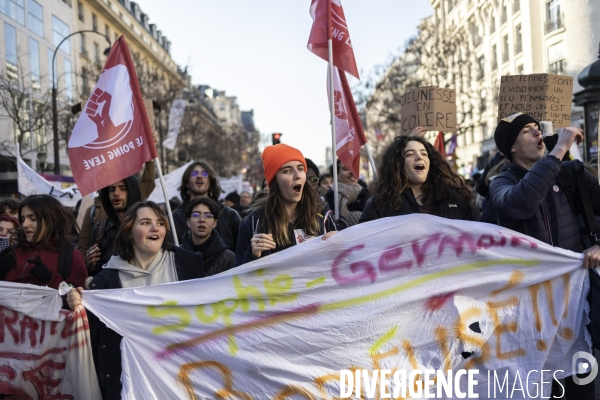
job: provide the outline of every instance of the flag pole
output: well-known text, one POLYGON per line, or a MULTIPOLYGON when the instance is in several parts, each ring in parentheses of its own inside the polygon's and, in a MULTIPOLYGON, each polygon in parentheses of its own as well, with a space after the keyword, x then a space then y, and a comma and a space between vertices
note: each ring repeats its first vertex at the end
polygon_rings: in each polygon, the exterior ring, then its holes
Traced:
POLYGON ((339 218, 339 208, 338 185, 337 156, 336 155, 336 141, 335 118, 334 86, 334 72, 333 57, 332 34, 331 5, 331 0, 327 0, 327 22, 328 38, 329 72, 330 108, 332 140, 332 155, 333 177, 334 201, 334 211, 336 222, 339 218))
POLYGON ((377 177, 377 171, 374 159, 370 150, 369 145, 368 143, 365 143, 365 147, 367 152, 368 158, 372 168, 373 172, 373 177, 376 181, 377 177))
POLYGON ((165 200, 165 204, 167 211, 168 216, 171 227, 171 231, 173 235, 174 244, 179 247, 179 244, 174 221, 167 193, 163 175, 160 162, 159 157, 155 157, 155 162, 157 169, 162 190, 165 200))

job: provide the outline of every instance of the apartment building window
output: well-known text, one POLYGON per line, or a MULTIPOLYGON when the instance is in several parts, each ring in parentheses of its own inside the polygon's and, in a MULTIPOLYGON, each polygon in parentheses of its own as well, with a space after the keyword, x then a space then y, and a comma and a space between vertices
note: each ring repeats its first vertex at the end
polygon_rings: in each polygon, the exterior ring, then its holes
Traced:
POLYGON ((517 67, 517 75, 523 75, 524 73, 524 65, 522 64, 517 67))
POLYGON ((73 93, 72 70, 72 65, 70 60, 64 57, 64 72, 65 94, 65 102, 71 102, 74 98, 73 93))
POLYGON ((87 56, 87 51, 85 38, 85 34, 79 34, 80 46, 80 53, 85 56, 87 56))
POLYGON ((549 65, 548 69, 550 73, 557 74, 566 74, 566 60, 564 48, 564 42, 561 41, 553 45, 548 47, 548 57, 549 65))
POLYGON ((513 14, 514 14, 520 11, 520 0, 514 0, 513 5, 513 14))
MULTIPOLYGON (((54 81, 54 77, 52 75, 52 61, 54 53, 54 49, 47 48, 48 70, 48 75, 50 78, 50 86, 52 86, 52 82, 54 81)), ((54 71, 56 71, 57 67, 56 60, 55 58, 54 71)))
POLYGON ((83 4, 79 1, 78 0, 77 5, 78 19, 82 22, 84 22, 84 8, 83 4))
POLYGON ((0 12, 6 15, 20 24, 25 26, 25 15, 24 0, 0 0, 0 12))
POLYGON ((483 123, 481 124, 482 134, 484 139, 487 139, 491 137, 490 131, 488 128, 488 127, 487 123, 483 123))
MULTIPOLYGON (((70 34, 70 27, 57 17, 53 15, 52 18, 53 42, 54 46, 58 46, 62 40, 70 34)), ((66 41, 60 48, 62 50, 67 54, 71 54, 70 41, 66 41)))
POLYGON ((561 11, 561 0, 546 0, 546 33, 549 33, 553 31, 563 27, 563 17, 561 11))
POLYGON ((507 22, 507 13, 508 15, 507 9, 508 7, 506 3, 505 2, 502 6, 501 15, 501 24, 503 24, 507 22))
POLYGON ((108 25, 106 23, 105 26, 105 36, 108 38, 110 38, 110 29, 108 25))
POLYGON ((82 67, 81 73, 82 85, 82 91, 84 95, 84 96, 88 94, 90 89, 89 87, 88 74, 86 70, 82 67))
POLYGON ((99 45, 96 43, 93 44, 94 52, 94 62, 99 64, 100 62, 100 54, 99 45))
POLYGON ((503 56, 502 54, 503 63, 504 63, 508 62, 509 58, 509 44, 508 35, 505 35, 503 38, 503 56))
POLYGON ((522 27, 520 23, 516 28, 515 33, 515 54, 520 54, 522 51, 522 27))
POLYGON ((478 58, 478 80, 482 80, 485 76, 485 60, 483 56, 482 56, 478 58))
POLYGON ((42 6, 33 0, 28 0, 28 13, 29 27, 31 31, 32 31, 41 37, 45 36, 44 35, 43 28, 43 10, 42 6))
POLYGON ((97 32, 98 30, 98 20, 96 14, 92 13, 92 29, 97 32))
POLYGON ((40 90, 40 60, 39 45, 37 41, 32 38, 29 38, 30 67, 31 75, 32 87, 37 90, 40 90))
POLYGON ((491 34, 495 33, 496 29, 496 16, 494 12, 492 12, 490 20, 490 34, 491 34))
POLYGON ((17 79, 18 75, 18 61, 17 46, 16 29, 12 26, 6 23, 4 24, 5 46, 6 68, 7 77, 11 79, 17 79))
POLYGON ((492 69, 494 72, 497 68, 498 63, 497 52, 497 45, 494 44, 492 47, 492 69))

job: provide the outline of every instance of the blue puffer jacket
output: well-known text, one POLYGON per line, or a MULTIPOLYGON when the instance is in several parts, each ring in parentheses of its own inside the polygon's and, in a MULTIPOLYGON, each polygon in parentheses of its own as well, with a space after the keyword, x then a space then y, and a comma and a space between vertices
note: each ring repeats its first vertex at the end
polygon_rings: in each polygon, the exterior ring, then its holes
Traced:
MULTIPOLYGON (((575 168, 575 162, 560 162, 556 157, 548 156, 537 161, 529 171, 519 165, 511 163, 491 182, 490 189, 491 197, 498 213, 500 225, 530 236, 556 247, 580 252, 584 250, 580 236, 580 220, 573 210, 563 189, 559 185, 556 178, 562 167, 571 178, 570 182, 576 183, 575 168)), ((583 175, 592 201, 595 215, 600 215, 600 187, 596 178, 586 170, 583 175)))

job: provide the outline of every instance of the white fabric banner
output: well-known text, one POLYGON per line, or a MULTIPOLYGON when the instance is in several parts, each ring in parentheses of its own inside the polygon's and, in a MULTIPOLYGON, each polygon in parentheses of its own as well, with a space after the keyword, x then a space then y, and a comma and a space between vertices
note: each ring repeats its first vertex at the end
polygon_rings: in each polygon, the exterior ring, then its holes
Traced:
POLYGON ((16 147, 16 152, 18 175, 18 189, 20 193, 26 196, 34 194, 46 194, 55 197, 66 207, 75 207, 77 203, 82 197, 76 185, 71 187, 62 189, 57 187, 38 174, 28 165, 24 162, 20 156, 18 143, 16 147))
MULTIPOLYGON (((184 171, 195 161, 190 161, 190 162, 163 176, 165 183, 166 187, 166 191, 169 199, 175 197, 181 200, 179 189, 184 171)), ((156 177, 155 184, 155 188, 152 192, 148 198, 148 200, 158 203, 165 203, 164 195, 161 186, 160 179, 156 177)))
POLYGON ((181 99, 174 99, 170 110, 169 119, 169 124, 167 136, 163 141, 163 146, 171 150, 174 150, 184 114, 187 104, 187 100, 181 99))
POLYGON ((219 179, 219 183, 223 192, 219 196, 220 199, 224 199, 228 194, 232 192, 237 192, 239 195, 243 191, 244 187, 243 182, 243 178, 241 174, 228 178, 224 178, 220 177, 219 179))
POLYGON ((10 395, 6 398, 25 399, 81 399, 100 400, 101 396, 93 361, 86 309, 75 312, 62 310, 62 299, 57 290, 45 287, 7 282, 0 282, 0 395, 10 395))
MULTIPOLYGON (((520 398, 521 389, 508 395, 516 379, 531 393, 541 381, 550 382, 552 373, 539 374, 543 370, 558 370, 556 377, 571 376, 575 352, 591 352, 586 326, 588 271, 581 267, 582 255, 556 248, 501 227, 480 223, 445 219, 421 214, 382 219, 351 227, 324 241, 316 238, 276 254, 208 278, 151 287, 84 292, 84 304, 122 337, 123 399, 195 399, 199 398, 296 399, 338 398, 340 394, 340 369, 444 370, 478 369, 476 391, 480 398, 488 398, 488 371, 507 374, 509 384, 496 391, 496 398, 520 398)), ((544 396, 549 397, 550 383, 544 384, 544 396)))

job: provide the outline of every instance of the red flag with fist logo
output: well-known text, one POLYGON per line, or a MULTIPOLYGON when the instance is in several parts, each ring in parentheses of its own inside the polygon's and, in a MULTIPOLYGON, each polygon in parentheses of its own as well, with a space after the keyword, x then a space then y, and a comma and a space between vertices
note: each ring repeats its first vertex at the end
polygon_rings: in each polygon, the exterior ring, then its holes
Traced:
POLYGON ((334 66, 349 73, 360 80, 347 25, 341 2, 341 0, 312 0, 310 10, 310 14, 313 19, 313 25, 311 30, 307 47, 313 53, 326 61, 329 61, 328 46, 328 40, 331 36, 333 51, 333 62, 334 66), (328 4, 331 4, 331 31, 328 33, 328 4))
POLYGON ((341 162, 358 177, 359 173, 360 149, 366 142, 366 138, 363 129, 352 95, 351 91, 344 72, 334 67, 334 99, 335 117, 333 123, 335 123, 336 145, 336 153, 341 162))
POLYGON ((157 153, 135 70, 124 36, 121 36, 113 45, 101 75, 74 128, 68 142, 68 153, 73 176, 82 195, 86 195, 139 172, 144 163, 157 157, 157 153))

